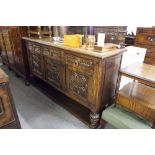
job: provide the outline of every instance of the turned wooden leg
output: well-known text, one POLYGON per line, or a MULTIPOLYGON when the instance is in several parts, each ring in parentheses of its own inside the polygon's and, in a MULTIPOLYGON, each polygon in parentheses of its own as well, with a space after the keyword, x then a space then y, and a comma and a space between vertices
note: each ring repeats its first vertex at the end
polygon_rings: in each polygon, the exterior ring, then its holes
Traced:
POLYGON ((97 113, 90 112, 90 128, 94 129, 98 127, 99 123, 100 115, 101 114, 97 113))

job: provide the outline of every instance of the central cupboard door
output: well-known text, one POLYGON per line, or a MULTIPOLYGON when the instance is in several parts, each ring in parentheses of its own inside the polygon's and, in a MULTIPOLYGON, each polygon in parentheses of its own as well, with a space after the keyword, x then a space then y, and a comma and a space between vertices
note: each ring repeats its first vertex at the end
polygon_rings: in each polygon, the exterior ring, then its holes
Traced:
POLYGON ((60 62, 56 60, 54 60, 45 56, 44 56, 45 72, 45 80, 50 84, 58 88, 62 88, 63 78, 64 76, 65 78, 65 70, 62 70, 62 67, 61 62, 60 62))

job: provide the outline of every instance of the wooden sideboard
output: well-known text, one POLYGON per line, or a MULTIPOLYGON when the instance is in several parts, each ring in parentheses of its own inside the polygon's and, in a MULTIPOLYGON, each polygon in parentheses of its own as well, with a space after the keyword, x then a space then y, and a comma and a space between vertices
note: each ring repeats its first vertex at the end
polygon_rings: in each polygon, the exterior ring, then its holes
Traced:
POLYGON ((22 77, 26 80, 26 84, 30 84, 29 83, 27 80, 28 68, 27 65, 27 57, 23 51, 22 45, 22 41, 21 37, 23 36, 27 36, 27 27, 21 26, 11 26, 9 27, 0 27, 0 39, 1 55, 3 63, 3 64, 7 65, 9 69, 11 69, 15 72, 17 76, 21 76, 22 77))
POLYGON ((1 68, 0 70, 0 129, 16 129, 21 128, 17 113, 15 107, 11 93, 9 86, 9 78, 1 68))
POLYGON ((99 125, 100 113, 105 106, 111 102, 115 96, 115 92, 118 74, 121 62, 123 51, 124 53, 125 49, 116 49, 112 51, 103 53, 98 53, 89 50, 77 48, 72 48, 64 46, 62 43, 54 43, 47 39, 35 39, 24 37, 23 38, 27 46, 28 57, 31 75, 32 76, 36 76, 38 77, 69 97, 73 99, 87 108, 90 109, 90 127, 95 128, 99 125))

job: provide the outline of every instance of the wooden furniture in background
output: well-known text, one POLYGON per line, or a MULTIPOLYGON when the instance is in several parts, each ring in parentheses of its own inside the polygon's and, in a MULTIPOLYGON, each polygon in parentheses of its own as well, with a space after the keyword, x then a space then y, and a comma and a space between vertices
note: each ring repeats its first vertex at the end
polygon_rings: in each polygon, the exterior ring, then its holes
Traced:
POLYGON ((0 27, 0 39, 1 55, 3 63, 7 65, 9 69, 11 69, 15 72, 17 76, 20 76, 24 78, 26 84, 29 84, 28 79, 27 81, 28 69, 27 57, 25 54, 23 50, 21 37, 23 36, 27 36, 27 27, 19 26, 12 26, 10 27, 0 27))
POLYGON ((127 33, 127 26, 95 26, 94 29, 96 37, 97 39, 97 34, 100 32, 105 33, 105 43, 109 43, 120 44, 124 44, 125 42, 125 37, 127 33))
MULTIPOLYGON (((125 43, 125 37, 127 33, 127 26, 94 26, 94 33, 96 37, 97 40, 97 34, 101 32, 104 33, 105 33, 105 43, 123 44, 125 43)), ((67 29, 67 34, 82 34, 82 30, 84 26, 68 26, 67 29)))
MULTIPOLYGON (((147 64, 141 63, 136 63, 132 65, 120 70, 119 79, 121 79, 121 76, 125 76, 130 78, 134 80, 132 83, 129 83, 122 88, 121 90, 117 91, 117 104, 119 104, 136 113, 149 121, 153 123, 153 127, 155 124, 155 101, 154 103, 155 97, 155 66, 147 64)), ((118 88, 119 86, 119 84, 120 80, 118 83, 118 88)))
POLYGON ((8 58, 6 50, 4 41, 2 33, 2 27, 0 27, 0 54, 2 58, 2 62, 7 65, 9 64, 8 58))
POLYGON ((50 26, 28 26, 28 35, 29 37, 34 36, 34 35, 39 37, 40 38, 45 37, 43 36, 47 36, 51 38, 52 36, 52 27, 50 26))
POLYGON ((0 71, 0 128, 3 129, 17 129, 21 128, 17 113, 15 107, 11 93, 9 86, 9 78, 1 68, 0 71))
POLYGON ((155 58, 155 28, 151 27, 150 28, 146 27, 139 27, 138 26, 136 35, 135 46, 136 46, 140 47, 145 48, 147 49, 145 57, 144 62, 145 63, 153 65, 155 65, 155 60, 154 62, 155 58))
POLYGON ((151 48, 155 46, 155 28, 143 27, 138 27, 137 29, 135 42, 135 46, 136 46, 144 48, 151 48))
POLYGON ((65 47, 62 43, 55 44, 48 41, 37 39, 32 39, 24 37, 23 39, 26 41, 28 55, 30 68, 31 72, 31 76, 36 76, 55 88, 69 97, 73 99, 87 108, 90 109, 90 127, 95 129, 98 125, 100 117, 100 113, 105 105, 111 103, 115 95, 115 91, 118 73, 120 67, 122 55, 125 49, 117 49, 106 53, 98 53, 83 49, 65 47))

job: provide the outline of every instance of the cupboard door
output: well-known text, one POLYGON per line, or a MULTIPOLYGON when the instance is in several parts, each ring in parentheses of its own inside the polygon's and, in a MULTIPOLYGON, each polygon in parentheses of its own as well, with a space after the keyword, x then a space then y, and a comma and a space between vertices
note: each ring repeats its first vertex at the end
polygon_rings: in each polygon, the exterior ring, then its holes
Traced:
POLYGON ((9 34, 9 31, 7 30, 3 30, 2 34, 3 32, 3 37, 5 45, 6 51, 7 51, 7 55, 9 63, 9 66, 14 69, 15 69, 15 64, 14 55, 13 51, 14 53, 14 49, 13 49, 9 34))
POLYGON ((29 55, 30 63, 31 72, 37 76, 40 76, 38 77, 43 78, 44 76, 44 71, 43 62, 42 58, 43 60, 42 55, 35 53, 31 53, 30 51, 29 55))
POLYGON ((8 64, 7 52, 6 52, 3 38, 1 31, 0 34, 0 48, 2 60, 4 63, 8 64))
POLYGON ((55 87, 61 88, 62 86, 62 79, 64 75, 65 77, 65 70, 63 74, 62 75, 61 63, 58 61, 48 58, 45 57, 44 59, 45 67, 45 80, 52 85, 57 86, 55 87))
POLYGON ((16 70, 24 75, 25 73, 24 67, 23 56, 21 44, 21 36, 19 32, 17 27, 12 27, 14 28, 11 28, 10 32, 10 36, 11 36, 14 48, 14 57, 16 66, 16 70))
POLYGON ((92 102, 93 90, 92 86, 93 84, 93 76, 88 75, 90 74, 85 74, 85 73, 80 71, 73 68, 67 68, 66 71, 66 75, 67 79, 66 77, 67 88, 67 92, 73 96, 78 100, 83 101, 84 106, 88 107, 91 102, 92 102))

